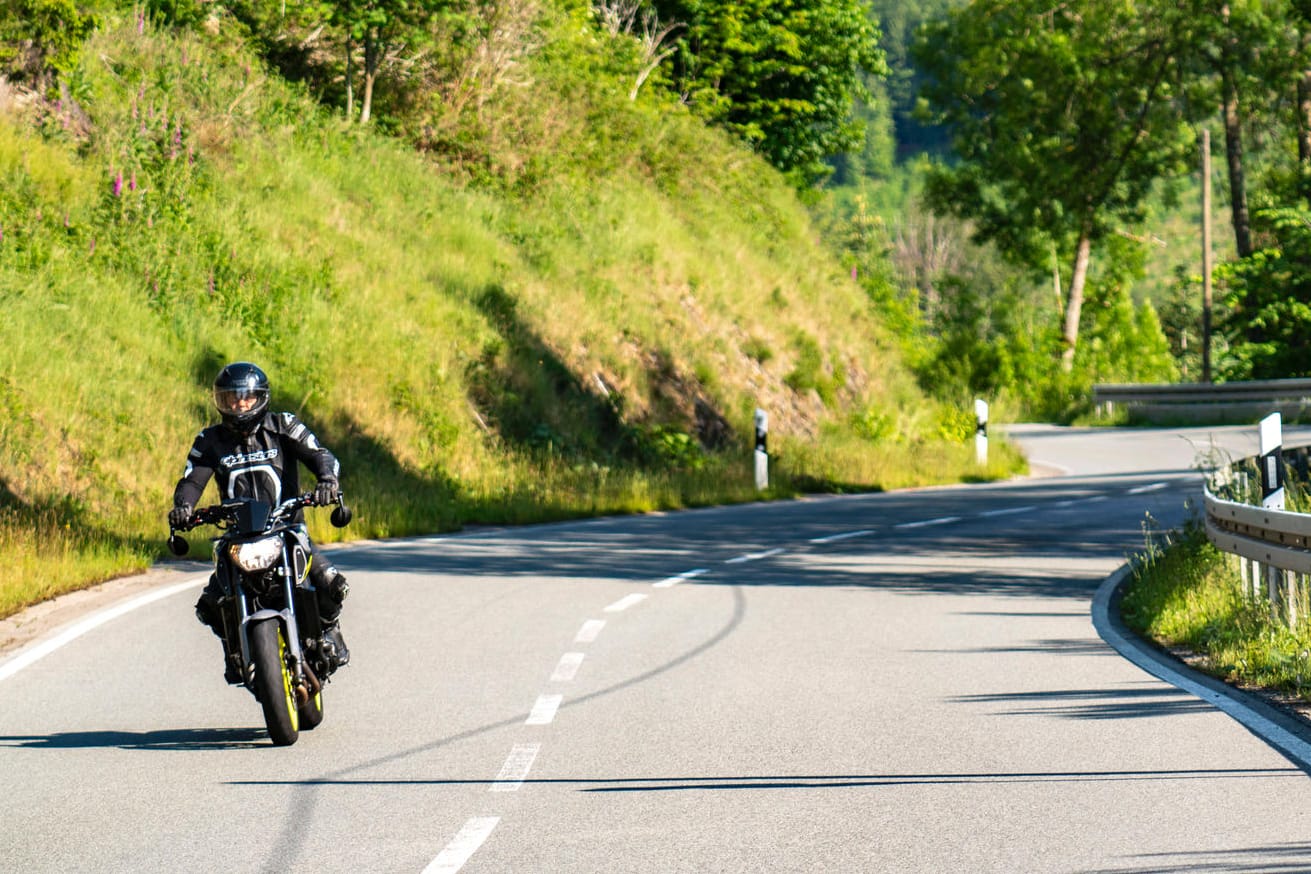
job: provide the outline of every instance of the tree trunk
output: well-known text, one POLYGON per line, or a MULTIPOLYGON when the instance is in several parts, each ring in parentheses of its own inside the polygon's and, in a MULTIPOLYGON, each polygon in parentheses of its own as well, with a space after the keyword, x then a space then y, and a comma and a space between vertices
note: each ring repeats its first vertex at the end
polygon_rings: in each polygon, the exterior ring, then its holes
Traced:
POLYGON ((1086 227, 1081 233, 1077 246, 1065 312, 1063 334, 1062 370, 1069 373, 1073 367, 1078 338, 1082 304, 1091 250, 1091 238, 1090 233, 1086 227))
POLYGON ((1240 258, 1248 257, 1252 251, 1250 228, 1245 186, 1241 121, 1235 69, 1238 63, 1235 57, 1238 39, 1230 25, 1231 10, 1228 3, 1223 3, 1220 12, 1226 31, 1221 48, 1220 66, 1223 118, 1226 141, 1226 152, 1230 185, 1232 221, 1234 228, 1237 253, 1240 258))
POLYGON ((1311 164, 1311 70, 1303 72, 1297 87, 1298 115, 1298 123, 1297 128, 1299 161, 1305 173, 1311 164))
POLYGON ((353 43, 349 36, 346 40, 346 71, 345 75, 346 97, 346 117, 347 121, 351 120, 353 116, 353 77, 354 73, 353 64, 353 43))
POLYGON ((1226 152, 1230 186, 1231 206, 1237 252, 1241 259, 1252 254, 1250 223, 1246 198, 1241 122, 1237 91, 1232 75, 1227 72, 1224 76, 1224 122, 1226 142, 1226 152))
POLYGON ((375 34, 370 33, 365 36, 364 51, 364 89, 360 121, 361 124, 366 124, 370 121, 373 90, 379 66, 380 52, 379 42, 375 34))

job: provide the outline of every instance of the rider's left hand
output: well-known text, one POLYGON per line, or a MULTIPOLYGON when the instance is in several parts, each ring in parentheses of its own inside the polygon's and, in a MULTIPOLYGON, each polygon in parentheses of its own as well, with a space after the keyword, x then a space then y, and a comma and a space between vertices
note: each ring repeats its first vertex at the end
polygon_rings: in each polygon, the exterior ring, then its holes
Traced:
POLYGON ((327 506, 337 503, 339 495, 339 486, 337 481, 332 479, 324 479, 317 482, 314 492, 314 497, 315 503, 321 506, 327 506))

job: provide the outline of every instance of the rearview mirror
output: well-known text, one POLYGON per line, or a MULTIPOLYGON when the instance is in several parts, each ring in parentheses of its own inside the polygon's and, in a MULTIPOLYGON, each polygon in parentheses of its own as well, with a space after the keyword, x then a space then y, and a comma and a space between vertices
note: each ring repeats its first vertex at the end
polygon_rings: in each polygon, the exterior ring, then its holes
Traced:
POLYGON ((173 555, 178 557, 185 556, 189 550, 189 542, 183 537, 173 533, 169 538, 167 543, 170 551, 173 555))
POLYGON ((332 512, 330 518, 331 523, 334 527, 343 528, 349 524, 353 516, 352 511, 343 503, 337 506, 332 512))

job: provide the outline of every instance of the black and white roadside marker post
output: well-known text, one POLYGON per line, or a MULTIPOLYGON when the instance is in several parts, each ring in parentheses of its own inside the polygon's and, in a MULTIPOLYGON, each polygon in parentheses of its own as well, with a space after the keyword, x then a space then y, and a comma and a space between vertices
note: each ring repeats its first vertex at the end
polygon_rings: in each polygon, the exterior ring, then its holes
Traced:
POLYGON ((986 401, 979 399, 975 400, 976 431, 975 440, 977 462, 981 465, 986 465, 988 456, 988 439, 987 435, 988 413, 989 407, 986 401))
MULTIPOLYGON (((1283 467, 1281 462, 1282 446, 1282 422, 1280 413, 1275 412, 1262 419, 1259 425, 1259 460, 1263 508, 1279 510, 1284 509, 1284 496, 1283 467)), ((1276 614, 1279 602, 1279 578, 1282 572, 1271 564, 1264 567, 1267 586, 1267 592, 1272 616, 1276 614)))
POLYGON ((768 458, 767 445, 768 417, 765 411, 758 408, 755 412, 755 441, 754 460, 755 486, 758 491, 763 491, 768 488, 768 458))
POLYGON ((1281 463, 1282 441, 1281 413, 1275 412, 1261 420, 1259 443, 1262 492, 1262 507, 1269 509, 1284 509, 1284 494, 1283 467, 1281 463))

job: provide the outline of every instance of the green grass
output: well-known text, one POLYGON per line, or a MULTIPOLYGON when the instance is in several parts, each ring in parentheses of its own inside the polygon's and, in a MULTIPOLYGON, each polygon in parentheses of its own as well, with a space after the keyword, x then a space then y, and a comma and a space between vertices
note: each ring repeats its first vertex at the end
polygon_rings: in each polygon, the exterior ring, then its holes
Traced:
POLYGON ((1198 657, 1189 661, 1203 671, 1236 684, 1267 689, 1311 701, 1311 625, 1307 622, 1305 596, 1298 630, 1289 630, 1284 621, 1272 618, 1268 601, 1244 598, 1236 559, 1217 550, 1207 541, 1201 525, 1194 520, 1169 547, 1151 549, 1137 565, 1121 601, 1122 616, 1130 627, 1166 647, 1179 648, 1198 657))
POLYGON ((1024 465, 1012 451, 980 471, 967 438, 942 425, 954 417, 920 395, 865 293, 823 247, 793 189, 765 163, 677 108, 658 112, 594 81, 562 98, 561 71, 540 70, 531 87, 505 95, 498 130, 524 129, 489 165, 518 168, 480 182, 375 130, 351 128, 263 68, 229 34, 175 33, 110 22, 86 46, 75 78, 78 112, 0 110, 0 558, 0 617, 62 591, 144 568, 162 554, 171 492, 195 432, 214 419, 207 388, 225 360, 254 359, 272 376, 275 407, 296 411, 339 456, 357 521, 343 533, 313 518, 317 538, 382 537, 454 529, 470 523, 518 523, 754 500, 750 462, 753 411, 768 409, 777 460, 769 498, 817 490, 877 489, 1008 475, 1024 465), (611 133, 597 142, 577 140, 600 126, 611 133))

